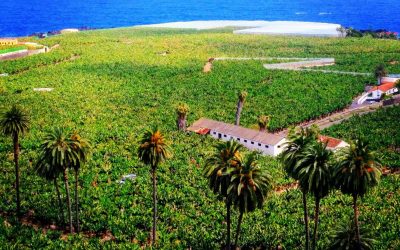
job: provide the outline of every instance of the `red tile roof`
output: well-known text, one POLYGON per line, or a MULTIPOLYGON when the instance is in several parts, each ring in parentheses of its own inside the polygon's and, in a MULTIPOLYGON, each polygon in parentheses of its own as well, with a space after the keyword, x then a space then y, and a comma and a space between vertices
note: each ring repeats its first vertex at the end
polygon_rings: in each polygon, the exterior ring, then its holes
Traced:
POLYGON ((385 92, 395 87, 395 82, 383 82, 381 85, 373 87, 373 88, 368 91, 368 92, 372 92, 376 90, 382 90, 380 91, 385 92))
POLYGON ((327 143, 327 147, 330 148, 336 148, 342 141, 342 140, 335 138, 327 136, 320 135, 319 137, 319 141, 324 142, 322 143, 327 143))

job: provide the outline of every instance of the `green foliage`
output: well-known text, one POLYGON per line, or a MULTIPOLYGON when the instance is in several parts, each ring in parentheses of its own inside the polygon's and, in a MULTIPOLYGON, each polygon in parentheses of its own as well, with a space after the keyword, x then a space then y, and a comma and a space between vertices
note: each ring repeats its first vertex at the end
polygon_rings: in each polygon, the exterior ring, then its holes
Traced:
POLYGON ((346 141, 355 140, 356 138, 360 138, 364 141, 368 142, 370 149, 376 151, 377 157, 384 166, 391 167, 400 167, 400 156, 399 152, 400 144, 400 135, 398 125, 398 120, 400 116, 400 106, 396 106, 394 107, 389 107, 380 109, 375 112, 360 116, 354 116, 348 120, 324 130, 324 134, 330 135, 334 137, 343 139, 346 141))
POLYGON ((4 135, 13 136, 18 135, 16 136, 21 135, 27 132, 29 128, 29 117, 25 111, 19 107, 15 105, 13 105, 10 110, 6 111, 1 114, 0 123, 0 127, 4 135))
POLYGON ((164 137, 164 135, 157 129, 149 130, 145 132, 141 140, 140 145, 138 149, 138 154, 139 158, 144 164, 149 165, 153 168, 155 168, 166 159, 169 155, 164 137))
MULTIPOLYGON (((10 73, 8 77, 0 77, 0 86, 5 86, 7 91, 0 94, 0 108, 9 108, 15 101, 31 109, 31 131, 21 143, 22 209, 35 211, 35 219, 51 223, 57 221, 58 211, 55 201, 53 185, 32 174, 29 158, 38 159, 41 139, 47 130, 57 126, 64 126, 79 130, 91 141, 93 153, 85 168, 81 169, 80 182, 82 231, 95 232, 99 237, 72 236, 65 240, 60 239, 61 232, 49 230, 46 234, 20 224, 11 216, 9 227, 4 224, 4 219, 0 216, 0 245, 9 248, 87 249, 146 248, 151 224, 151 180, 149 170, 142 167, 132 148, 136 148, 143 130, 149 126, 158 125, 172 143, 170 151, 175 156, 158 168, 159 209, 158 214, 159 244, 162 249, 220 249, 225 237, 224 204, 216 200, 203 175, 204 162, 212 153, 211 149, 216 143, 214 139, 197 135, 174 132, 176 124, 175 103, 184 102, 191 106, 189 124, 202 116, 233 123, 238 91, 246 89, 249 94, 241 119, 242 126, 252 126, 260 113, 272 116, 269 128, 275 130, 337 110, 351 103, 353 97, 361 93, 365 83, 375 82, 374 78, 305 72, 267 71, 260 61, 215 61, 211 74, 202 74, 203 61, 212 56, 247 57, 336 57, 335 69, 362 72, 372 72, 377 64, 398 58, 400 54, 398 42, 393 40, 314 38, 267 36, 239 36, 231 34, 232 29, 201 31, 138 29, 134 28, 93 31, 47 38, 40 41, 45 45, 60 44, 59 48, 48 53, 0 63, 0 73, 10 73), (123 184, 118 183, 122 176, 134 172, 138 178, 123 184), (116 241, 100 242, 100 237, 106 231, 111 232, 116 241), (55 91, 44 93, 31 91, 36 87, 52 87, 55 91), (170 51, 167 56, 160 56, 159 51, 170 51), (67 61, 74 55, 81 56, 73 61, 67 61)), ((301 193, 296 189, 279 194, 272 193, 262 208, 245 215, 242 227, 241 246, 255 247, 297 249, 304 244, 302 217, 301 193)), ((377 240, 376 249, 399 248, 397 221, 400 180, 398 176, 388 176, 363 199, 360 219, 377 240)), ((338 220, 347 222, 352 215, 350 198, 337 192, 322 200, 319 247, 329 247, 331 237, 326 233, 337 225, 338 220)), ((392 122, 385 122, 382 113, 375 123, 368 122, 340 129, 341 133, 369 135, 371 129, 375 142, 370 145, 389 149, 383 155, 400 156, 392 147, 398 135, 394 128, 396 116, 387 115, 392 122)), ((11 150, 10 141, 0 136, 0 211, 14 211, 13 180, 13 166, 9 156, 11 150)), ((290 183, 276 160, 266 157, 259 157, 260 167, 268 170, 277 186, 290 183)), ((400 71, 400 64, 391 64, 386 66, 390 72, 400 71)), ((232 223, 236 223, 237 212, 233 210, 232 223)))
POLYGON ((343 226, 334 233, 332 239, 333 239, 329 249, 332 250, 346 250, 350 249, 369 250, 373 249, 373 244, 374 246, 375 240, 369 237, 370 231, 369 231, 362 227, 360 229, 360 244, 355 239, 355 232, 354 223, 350 223, 343 226))
POLYGON ((10 53, 11 52, 15 52, 21 50, 26 49, 26 47, 20 46, 19 47, 3 48, 3 50, 0 46, 0 54, 10 53))
POLYGON ((339 189, 345 194, 358 196, 362 196, 372 187, 378 184, 380 177, 380 163, 375 158, 374 153, 369 150, 368 142, 367 144, 361 140, 356 140, 355 142, 350 144, 350 146, 345 148, 338 153, 338 157, 333 177, 339 189))
POLYGON ((233 203, 238 209, 242 213, 252 212, 257 208, 261 208, 266 199, 267 194, 270 190, 272 186, 272 179, 268 172, 267 172, 265 168, 261 168, 257 160, 260 154, 257 153, 251 153, 244 159, 240 165, 239 170, 233 173, 231 180, 231 183, 228 189, 228 193, 232 192, 234 196, 233 203))

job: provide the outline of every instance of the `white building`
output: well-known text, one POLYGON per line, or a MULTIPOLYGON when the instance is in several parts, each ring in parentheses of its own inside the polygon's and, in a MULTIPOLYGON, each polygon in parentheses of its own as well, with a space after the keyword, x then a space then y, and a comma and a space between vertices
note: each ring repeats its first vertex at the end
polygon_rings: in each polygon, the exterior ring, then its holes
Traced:
POLYGON ((235 140, 244 146, 251 150, 256 150, 261 152, 266 155, 275 156, 279 155, 282 151, 287 140, 284 137, 269 133, 263 132, 234 125, 208 119, 204 118, 201 118, 188 128, 189 131, 195 132, 199 134, 210 134, 212 137, 226 141, 231 140, 235 140))
POLYGON ((327 149, 332 151, 336 151, 342 148, 347 147, 350 145, 344 141, 343 141, 339 139, 327 136, 320 135, 318 139, 319 139, 320 142, 328 144, 327 145, 327 149))
POLYGON ((373 87, 367 92, 360 97, 358 101, 358 104, 362 104, 366 101, 379 101, 381 98, 383 94, 390 95, 392 95, 399 92, 398 88, 395 86, 397 80, 400 80, 400 78, 396 78, 384 77, 383 79, 382 77, 382 81, 381 85, 373 87))

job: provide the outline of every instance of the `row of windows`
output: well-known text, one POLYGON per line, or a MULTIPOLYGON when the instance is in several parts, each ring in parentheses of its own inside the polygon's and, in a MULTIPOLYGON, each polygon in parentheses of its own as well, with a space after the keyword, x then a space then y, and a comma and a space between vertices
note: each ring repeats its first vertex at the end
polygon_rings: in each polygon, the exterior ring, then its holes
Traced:
MULTIPOLYGON (((244 140, 243 138, 243 142, 246 143, 249 141, 245 139, 244 140)), ((253 146, 255 143, 256 142, 250 141, 250 142, 253 146)), ((240 138, 236 138, 236 140, 240 142, 241 140, 240 138)), ((263 145, 260 143, 258 143, 258 146, 260 147, 263 145)), ((227 135, 224 134, 223 137, 226 138, 227 138, 227 135)), ((269 146, 267 145, 264 146, 265 148, 269 148, 269 146)), ((216 133, 218 132, 213 132, 214 135, 218 134, 216 133)), ((230 138, 230 139, 234 139, 231 135, 230 138)))

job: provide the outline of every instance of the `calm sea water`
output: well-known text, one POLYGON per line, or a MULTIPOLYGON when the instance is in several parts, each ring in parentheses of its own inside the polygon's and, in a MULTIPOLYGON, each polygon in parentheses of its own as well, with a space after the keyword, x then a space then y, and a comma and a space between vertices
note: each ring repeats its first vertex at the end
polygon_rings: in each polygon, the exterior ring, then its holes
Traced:
POLYGON ((374 28, 373 29, 383 28, 393 31, 400 31, 400 0, 206 0, 75 0, 0 0, 0 36, 24 36, 36 32, 44 32, 61 29, 87 26, 95 28, 106 28, 176 21, 205 20, 284 20, 330 22, 362 29, 374 28))

